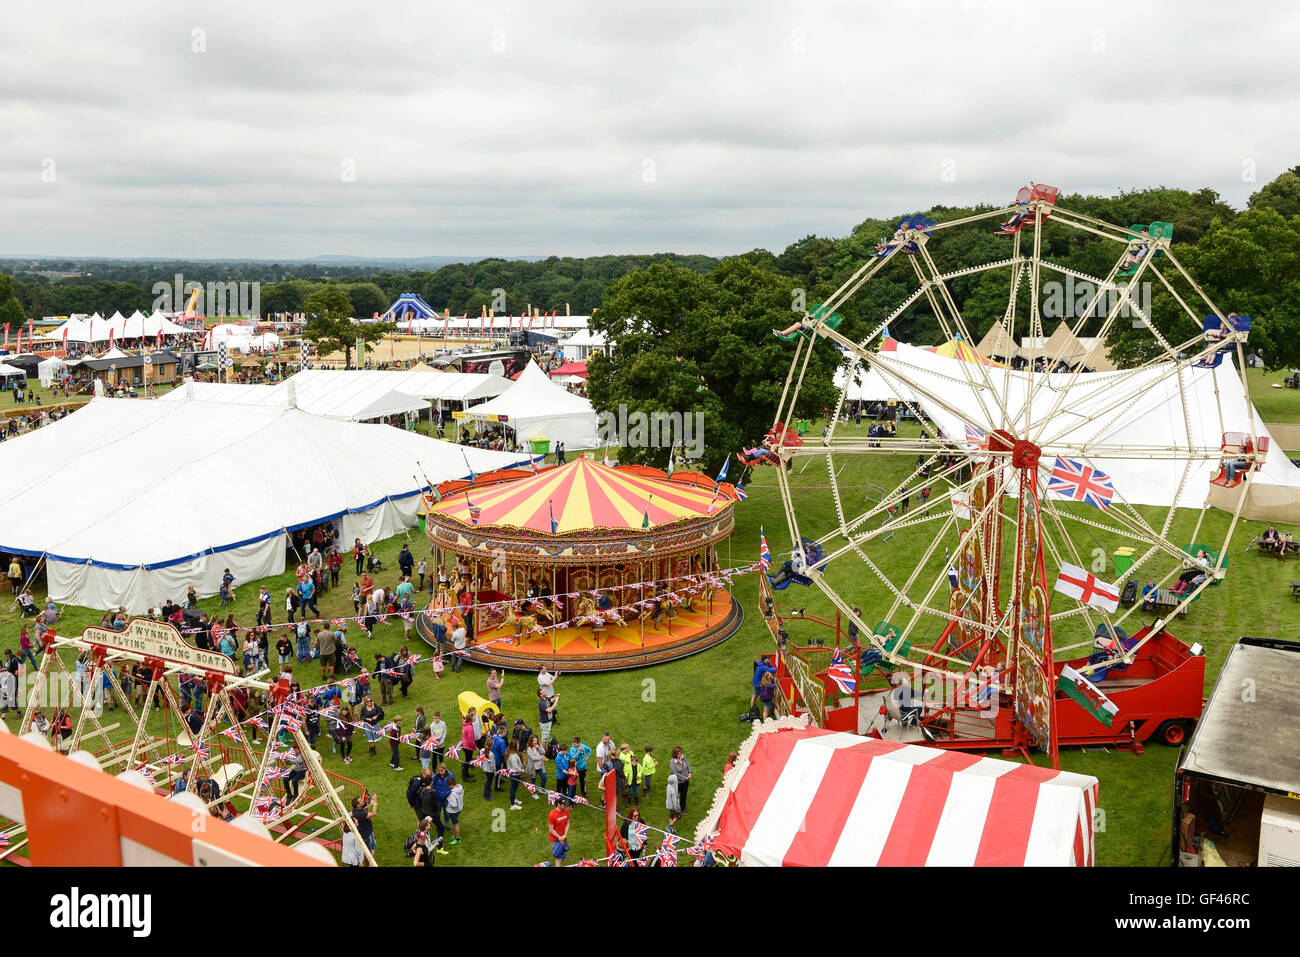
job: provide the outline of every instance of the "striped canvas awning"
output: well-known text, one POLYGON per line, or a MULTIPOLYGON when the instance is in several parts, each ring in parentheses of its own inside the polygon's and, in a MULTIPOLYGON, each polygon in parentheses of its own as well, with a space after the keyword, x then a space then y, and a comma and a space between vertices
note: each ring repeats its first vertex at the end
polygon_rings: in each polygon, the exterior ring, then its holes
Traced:
POLYGON ((734 503, 734 492, 729 484, 723 483, 716 498, 710 486, 639 475, 628 470, 605 466, 583 456, 572 462, 519 479, 451 493, 431 511, 471 525, 470 505, 480 510, 477 527, 501 526, 552 534, 551 516, 556 520, 558 535, 598 529, 641 530, 647 518, 650 528, 682 520, 703 518, 719 514, 734 503))
POLYGON ((1091 866, 1094 862, 1093 812, 1099 795, 1097 778, 965 753, 810 728, 758 734, 747 760, 728 781, 729 790, 718 819, 717 849, 749 866, 1091 866))

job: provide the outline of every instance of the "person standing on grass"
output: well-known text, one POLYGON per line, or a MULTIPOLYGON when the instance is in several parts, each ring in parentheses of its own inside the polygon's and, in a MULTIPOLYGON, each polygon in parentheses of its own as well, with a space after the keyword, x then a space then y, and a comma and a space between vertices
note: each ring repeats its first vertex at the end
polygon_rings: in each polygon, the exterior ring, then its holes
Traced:
POLYGON ((570 819, 570 810, 568 798, 561 797, 558 801, 556 807, 548 814, 548 838, 550 842, 552 856, 557 866, 562 865, 569 848, 568 842, 570 819))
POLYGON ((498 713, 502 713, 502 697, 503 675, 499 676, 496 668, 491 668, 486 679, 486 683, 488 694, 488 699, 496 709, 498 713))
POLYGON ((393 717, 383 730, 384 735, 389 741, 391 752, 389 766, 396 771, 404 770, 400 763, 400 750, 402 730, 401 725, 402 719, 399 715, 393 717))
POLYGON ((294 649, 287 633, 282 632, 276 643, 277 658, 280 665, 290 664, 292 659, 294 649))
POLYGON ((613 743, 611 733, 607 731, 603 733, 595 749, 596 762, 598 767, 604 767, 612 756, 617 753, 618 747, 613 743))
POLYGON ((354 608, 354 616, 360 616, 362 605, 361 589, 359 581, 354 581, 352 592, 352 601, 354 608))
POLYGON ((469 782, 474 780, 470 771, 470 761, 478 746, 475 730, 475 721, 476 711, 472 706, 463 717, 460 744, 462 751, 462 781, 469 782))
POLYGON ((579 736, 575 736, 569 749, 569 755, 571 762, 571 766, 577 768, 579 791, 585 799, 587 795, 585 787, 585 781, 587 769, 587 763, 592 754, 591 748, 582 743, 579 736))
POLYGON ((684 816, 687 812, 687 795, 691 774, 690 765, 682 747, 678 746, 673 748, 669 766, 670 773, 676 777, 679 805, 678 809, 684 816))
POLYGON ((258 608, 256 620, 257 625, 264 625, 268 626, 272 624, 271 613, 271 598, 268 589, 264 585, 259 587, 258 604, 258 608))
POLYGON ((628 808, 627 814, 620 827, 620 833, 628 849, 628 857, 633 860, 638 860, 641 856, 645 846, 646 838, 638 834, 633 825, 643 823, 639 807, 633 805, 628 808))
POLYGON ((377 794, 372 791, 369 797, 369 803, 365 801, 364 797, 359 795, 353 798, 351 815, 363 842, 373 855, 377 847, 374 835, 374 820, 377 816, 377 794))
POLYGON ((421 792, 427 790, 430 796, 434 795, 433 781, 435 773, 429 768, 422 768, 421 772, 409 779, 406 791, 406 797, 408 804, 415 813, 418 827, 427 813, 422 807, 421 792))
POLYGON ((434 756, 434 751, 431 734, 427 726, 421 733, 421 738, 418 746, 418 757, 422 770, 431 770, 434 756))
POLYGON ((363 730, 368 743, 370 756, 376 756, 376 744, 381 734, 379 722, 383 720, 385 715, 383 709, 376 705, 371 695, 365 695, 358 717, 364 726, 363 730))
POLYGON ((630 805, 638 805, 640 798, 639 791, 640 781, 639 772, 640 768, 639 763, 629 744, 624 743, 619 748, 616 758, 621 763, 626 782, 626 796, 630 805))
MULTIPOLYGON (((526 748, 526 755, 528 766, 534 785, 540 788, 546 788, 547 778, 545 767, 546 758, 544 747, 535 735, 529 738, 526 748)), ((534 800, 539 800, 540 796, 535 791, 532 795, 534 800)))
POLYGON ((317 635, 317 645, 319 649, 322 679, 327 680, 333 677, 334 673, 338 648, 336 634, 328 628, 323 628, 317 635))
POLYGON ((423 591, 427 572, 427 561, 422 556, 417 565, 415 570, 418 577, 418 583, 414 588, 418 591, 423 591))
POLYGON ((297 595, 290 586, 285 588, 285 608, 288 622, 292 624, 295 620, 295 615, 299 605, 299 600, 297 595))
POLYGON ((351 709, 345 707, 341 711, 334 733, 338 745, 342 763, 346 765, 352 762, 351 756, 353 744, 353 715, 351 709))
POLYGON ((430 734, 431 746, 436 753, 441 754, 444 750, 448 731, 446 723, 442 720, 440 710, 435 710, 429 723, 428 728, 430 734))
POLYGON ((359 538, 356 538, 352 550, 355 563, 355 572, 359 577, 364 569, 364 560, 366 552, 365 546, 361 542, 359 538))
POLYGON ((556 698, 556 692, 554 686, 555 681, 559 676, 558 672, 551 673, 545 664, 539 665, 538 682, 539 688, 544 692, 547 698, 552 699, 556 698))
POLYGON ((458 619, 452 634, 452 649, 453 647, 451 670, 456 673, 461 673, 466 653, 468 640, 466 627, 464 621, 458 619))
POLYGON ((343 560, 337 548, 331 548, 327 562, 329 573, 330 588, 334 588, 338 587, 340 576, 340 572, 343 560))
POLYGON ((507 744, 505 754, 505 766, 509 773, 510 786, 509 791, 509 810, 522 810, 522 803, 517 800, 517 792, 524 773, 524 765, 523 760, 513 741, 507 744))
POLYGON ((541 734, 541 743, 544 748, 549 741, 558 702, 558 695, 548 697, 545 688, 539 688, 538 696, 539 727, 541 734))
POLYGON ((644 754, 640 761, 639 775, 643 792, 647 798, 651 791, 652 779, 657 770, 657 761, 653 755, 654 749, 653 745, 645 745, 644 754))
POLYGON ((445 803, 445 810, 447 821, 447 826, 452 829, 454 837, 448 842, 450 847, 461 843, 461 834, 459 822, 460 815, 464 807, 464 790, 462 785, 448 774, 451 781, 451 787, 445 803))

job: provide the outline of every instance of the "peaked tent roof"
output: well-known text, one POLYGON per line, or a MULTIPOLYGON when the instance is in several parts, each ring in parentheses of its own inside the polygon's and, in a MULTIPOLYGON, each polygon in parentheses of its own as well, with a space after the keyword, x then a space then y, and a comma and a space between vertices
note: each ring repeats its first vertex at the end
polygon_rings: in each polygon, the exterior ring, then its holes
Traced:
POLYGON ((1083 359, 1088 350, 1073 333, 1070 329, 1067 322, 1062 320, 1043 347, 1042 354, 1047 358, 1074 364, 1083 359))
POLYGON ((514 385, 497 397, 468 411, 473 419, 504 421, 511 426, 522 440, 541 438, 564 442, 569 449, 590 449, 598 446, 595 410, 589 400, 575 395, 551 380, 534 361, 530 361, 514 385))
MULTIPOLYGON (((429 407, 425 400, 392 390, 369 391, 362 394, 342 394, 319 390, 300 390, 295 386, 293 390, 297 407, 310 414, 343 421, 361 422, 390 415, 423 411, 429 407)), ((288 407, 290 388, 287 383, 267 385, 186 382, 182 388, 172 390, 161 397, 160 401, 172 402, 189 400, 282 409, 288 407)))
POLYGON ((469 401, 500 395, 510 387, 510 381, 504 377, 481 373, 468 373, 414 370, 319 370, 302 370, 290 378, 296 386, 300 400, 316 392, 354 396, 363 393, 373 396, 390 391, 397 391, 426 400, 469 401))
POLYGON ((977 350, 986 357, 1007 359, 1014 358, 1018 353, 1018 349, 1002 323, 998 320, 989 330, 980 341, 977 350))
POLYGON ((558 526, 556 534, 563 535, 599 529, 623 531, 641 530, 647 514, 652 528, 683 520, 717 515, 735 500, 729 486, 716 499, 710 486, 645 476, 623 469, 606 466, 582 456, 569 463, 522 478, 455 492, 433 507, 433 511, 472 526, 469 505, 479 508, 478 527, 500 526, 551 534, 552 513, 558 526))
POLYGON ((1098 795, 1097 778, 978 755, 919 746, 815 728, 787 728, 758 734, 749 751, 727 778, 715 849, 753 866, 1091 866, 1096 862, 1093 817, 1098 795))

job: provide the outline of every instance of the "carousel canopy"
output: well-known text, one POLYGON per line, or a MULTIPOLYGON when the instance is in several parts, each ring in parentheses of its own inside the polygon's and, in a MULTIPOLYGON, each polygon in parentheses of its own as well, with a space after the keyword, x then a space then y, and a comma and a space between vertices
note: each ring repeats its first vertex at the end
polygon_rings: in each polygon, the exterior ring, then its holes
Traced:
POLYGON ((454 493, 433 508, 433 512, 472 525, 470 507, 479 509, 478 526, 501 526, 552 534, 552 514, 556 524, 554 534, 561 535, 597 529, 637 531, 689 519, 710 517, 731 504, 735 497, 731 485, 723 485, 716 499, 711 487, 672 479, 647 477, 628 470, 601 465, 590 459, 583 458, 523 478, 454 493))

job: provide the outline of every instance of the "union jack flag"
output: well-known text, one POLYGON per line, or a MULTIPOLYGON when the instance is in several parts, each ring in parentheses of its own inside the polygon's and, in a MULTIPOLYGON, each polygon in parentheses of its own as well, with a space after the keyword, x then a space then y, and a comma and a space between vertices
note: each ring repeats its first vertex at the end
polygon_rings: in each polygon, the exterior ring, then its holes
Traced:
POLYGON ((536 786, 530 783, 525 782, 524 785, 525 789, 531 794, 535 794, 537 790, 536 786))
POLYGON ((220 733, 228 738, 232 741, 238 743, 243 741, 242 735, 237 728, 233 727, 221 731, 220 733))
POLYGON ((966 446, 969 451, 988 450, 988 438, 985 432, 969 425, 965 425, 965 434, 967 442, 966 446))
POLYGON ((285 778, 291 773, 288 768, 280 767, 272 767, 267 770, 265 776, 265 780, 272 781, 285 778))
POLYGON ((206 759, 211 757, 211 750, 208 745, 200 743, 195 746, 195 751, 199 757, 206 759))
POLYGON ((136 769, 146 780, 151 786, 154 785, 155 781, 153 770, 147 765, 141 764, 136 769))
POLYGON ((582 858, 576 866, 581 867, 594 867, 598 866, 597 862, 592 859, 582 858))
POLYGON ((834 683, 841 694, 852 694, 856 686, 856 680, 853 675, 851 667, 845 662, 839 649, 835 649, 827 674, 828 679, 834 683))
POLYGON ((629 825, 629 837, 634 839, 639 845, 644 844, 648 835, 648 827, 642 822, 634 822, 629 825))
POLYGON ((748 493, 744 490, 742 482, 736 482, 735 489, 739 500, 743 501, 748 498, 748 493))
POLYGON ((588 799, 580 795, 578 795, 573 798, 575 804, 585 805, 589 805, 590 803, 588 799))
POLYGON ((552 866, 551 861, 543 861, 545 862, 540 862, 534 865, 536 867, 548 867, 552 866))
POLYGON ((548 791, 548 804, 553 805, 557 804, 560 796, 557 792, 552 791, 548 791))
POLYGON ((446 760, 456 760, 460 755, 462 750, 460 745, 454 745, 447 749, 445 753, 446 760))
POLYGON ((470 763, 474 766, 481 769, 485 767, 487 763, 487 758, 485 753, 480 752, 470 763))
POLYGON ((760 550, 759 563, 763 572, 769 571, 771 567, 771 555, 766 542, 765 533, 760 525, 760 550))
POLYGON ((302 723, 298 718, 287 715, 281 715, 280 724, 283 729, 293 731, 302 729, 302 723))
POLYGON ((167 755, 161 762, 166 765, 176 765, 184 762, 187 759, 182 755, 180 753, 167 755))
POLYGON ((475 505, 468 499, 468 495, 466 493, 466 503, 472 525, 477 527, 481 513, 481 508, 475 505))
POLYGON ((632 862, 620 852, 616 852, 609 860, 609 866, 614 867, 625 867, 632 866, 632 862))
POLYGON ((675 867, 677 864, 678 850, 677 845, 678 837, 674 835, 667 835, 662 842, 657 852, 657 856, 660 860, 662 866, 671 866, 675 867))
POLYGON ((1087 503, 1103 510, 1108 510, 1114 491, 1110 477, 1105 473, 1081 462, 1057 457, 1050 475, 1046 492, 1058 494, 1065 498, 1087 503))
POLYGON ((268 726, 265 720, 260 716, 255 716, 247 722, 252 724, 256 727, 263 730, 268 730, 268 726))

